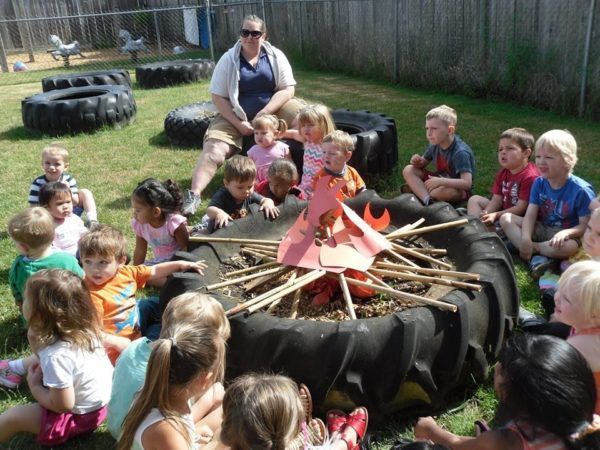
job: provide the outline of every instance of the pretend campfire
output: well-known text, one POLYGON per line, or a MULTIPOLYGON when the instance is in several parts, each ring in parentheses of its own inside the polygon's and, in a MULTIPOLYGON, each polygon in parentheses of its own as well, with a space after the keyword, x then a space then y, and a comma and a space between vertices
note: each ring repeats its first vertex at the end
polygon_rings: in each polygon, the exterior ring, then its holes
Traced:
POLYGON ((496 359, 505 336, 514 325, 518 310, 519 300, 511 258, 496 233, 489 233, 478 219, 461 216, 446 202, 424 207, 413 195, 405 194, 392 199, 381 199, 370 189, 341 204, 335 193, 340 186, 320 186, 314 200, 308 204, 288 195, 276 220, 267 220, 254 204, 245 217, 208 236, 191 238, 197 247, 178 257, 206 261, 205 276, 180 272, 169 278, 160 295, 163 306, 172 297, 193 289, 208 293, 222 303, 229 316, 232 332, 227 351, 227 379, 252 371, 285 374, 310 386, 316 412, 335 408, 349 410, 360 404, 384 416, 397 411, 431 412, 445 405, 452 394, 460 392, 472 380, 481 380, 488 372, 490 362, 496 359))
POLYGON ((446 249, 423 247, 412 240, 422 234, 465 224, 469 220, 463 219, 431 226, 423 226, 423 218, 386 235, 379 233, 390 225, 390 216, 386 209, 379 218, 374 218, 367 203, 363 219, 341 201, 339 192, 346 182, 342 181, 330 186, 330 179, 326 177, 319 180, 315 190, 315 195, 281 241, 208 237, 191 237, 192 242, 228 242, 241 244, 241 253, 260 263, 256 265, 221 273, 225 281, 206 285, 206 291, 213 291, 244 283, 242 291, 249 299, 228 310, 226 314, 231 315, 244 311, 250 313, 266 308, 267 312, 281 316, 285 313, 292 319, 297 318, 300 305, 304 304, 313 309, 312 314, 301 314, 300 317, 324 318, 314 312, 315 307, 328 305, 341 290, 348 318, 357 319, 355 302, 362 306, 370 299, 371 307, 363 308, 362 318, 394 312, 415 305, 427 305, 456 313, 456 305, 415 294, 414 291, 425 292, 431 284, 481 291, 481 285, 469 282, 479 280, 480 274, 452 271, 452 265, 438 257, 446 256, 446 249), (376 303, 385 303, 386 296, 396 300, 391 307, 381 307, 376 303), (285 309, 278 308, 286 296, 291 299, 285 309), (399 281, 404 283, 407 289, 396 289, 399 281), (372 298, 378 292, 384 296, 372 298))

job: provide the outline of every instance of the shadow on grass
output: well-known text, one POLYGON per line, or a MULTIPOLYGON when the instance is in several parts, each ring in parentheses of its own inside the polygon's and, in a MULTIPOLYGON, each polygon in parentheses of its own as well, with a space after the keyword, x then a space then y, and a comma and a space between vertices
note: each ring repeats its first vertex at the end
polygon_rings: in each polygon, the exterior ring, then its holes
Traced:
POLYGON ((29 141, 33 140, 38 141, 48 137, 40 133, 34 132, 30 132, 23 126, 16 126, 0 133, 0 140, 15 141, 22 141, 26 140, 29 141))
POLYGON ((149 139, 148 143, 152 146, 164 148, 165 147, 170 150, 179 151, 187 151, 185 152, 191 151, 196 152, 201 151, 201 146, 195 147, 179 147, 171 144, 164 130, 163 130, 158 133, 149 139))
POLYGON ((131 196, 127 195, 120 197, 108 203, 106 205, 112 209, 126 210, 131 209, 131 196))

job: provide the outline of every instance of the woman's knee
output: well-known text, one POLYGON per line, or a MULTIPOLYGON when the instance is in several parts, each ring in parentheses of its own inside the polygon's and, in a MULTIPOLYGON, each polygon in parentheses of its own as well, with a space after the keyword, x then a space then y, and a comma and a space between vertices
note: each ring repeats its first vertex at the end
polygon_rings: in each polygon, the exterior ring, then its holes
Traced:
POLYGON ((209 139, 205 141, 202 152, 199 158, 205 162, 213 163, 217 166, 221 166, 227 157, 231 150, 230 145, 225 142, 215 139, 209 139))

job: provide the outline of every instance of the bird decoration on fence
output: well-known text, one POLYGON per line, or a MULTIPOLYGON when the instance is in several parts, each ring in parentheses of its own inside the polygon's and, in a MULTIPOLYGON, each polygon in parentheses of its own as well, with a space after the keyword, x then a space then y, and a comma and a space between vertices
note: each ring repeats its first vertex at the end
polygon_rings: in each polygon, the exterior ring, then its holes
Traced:
POLYGON ((127 30, 121 29, 119 32, 119 38, 125 41, 125 44, 121 48, 121 54, 132 53, 140 51, 149 51, 144 42, 144 37, 141 37, 135 41, 132 37, 131 33, 127 30))
POLYGON ((60 57, 64 60, 71 56, 78 55, 85 59, 85 56, 81 52, 81 50, 79 42, 75 40, 69 44, 63 44, 62 40, 56 35, 49 35, 49 43, 55 46, 56 50, 49 51, 54 60, 59 60, 60 57))

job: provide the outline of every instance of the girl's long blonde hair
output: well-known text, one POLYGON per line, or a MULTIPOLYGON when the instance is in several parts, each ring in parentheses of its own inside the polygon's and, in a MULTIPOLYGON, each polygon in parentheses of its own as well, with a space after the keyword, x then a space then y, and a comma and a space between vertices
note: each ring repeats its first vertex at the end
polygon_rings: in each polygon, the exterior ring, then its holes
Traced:
POLYGON ((328 107, 322 104, 310 104, 303 107, 298 114, 298 124, 299 126, 305 123, 308 123, 319 128, 322 133, 321 139, 335 130, 335 124, 328 107))
POLYGON ((25 290, 24 314, 32 331, 36 338, 36 348, 42 348, 59 341, 69 342, 73 347, 91 351, 100 345, 102 326, 100 317, 90 297, 89 292, 82 279, 71 271, 60 269, 47 269, 37 272, 28 279, 25 290))
POLYGON ((221 441, 233 450, 285 450, 298 435, 300 431, 301 424, 304 419, 304 412, 300 399, 297 386, 290 378, 279 375, 248 374, 238 378, 227 388, 223 401, 223 419, 221 433, 221 441))
POLYGON ((225 353, 225 340, 216 329, 197 326, 193 324, 180 324, 172 327, 169 335, 157 340, 149 358, 144 385, 132 406, 123 424, 123 432, 116 448, 122 450, 129 450, 132 446, 137 428, 153 408, 157 408, 165 418, 186 440, 191 448, 193 443, 189 432, 179 412, 175 409, 173 396, 176 391, 191 389, 192 385, 199 382, 200 377, 212 374, 212 382, 221 381, 224 375, 225 353))

